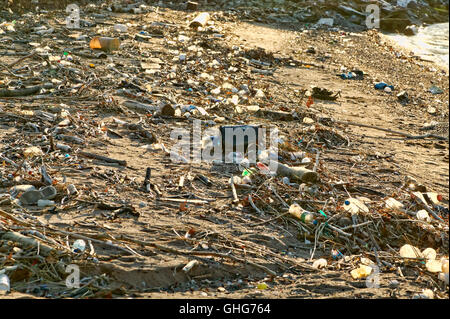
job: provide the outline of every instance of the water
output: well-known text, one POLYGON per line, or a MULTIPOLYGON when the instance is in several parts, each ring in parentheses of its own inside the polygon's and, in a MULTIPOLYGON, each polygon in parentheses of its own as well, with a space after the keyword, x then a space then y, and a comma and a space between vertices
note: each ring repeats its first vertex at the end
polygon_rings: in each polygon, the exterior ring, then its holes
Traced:
POLYGON ((449 68, 449 23, 441 23, 419 28, 418 34, 413 36, 409 36, 394 34, 388 36, 400 45, 414 52, 414 54, 419 56, 427 60, 431 60, 442 66, 449 68))

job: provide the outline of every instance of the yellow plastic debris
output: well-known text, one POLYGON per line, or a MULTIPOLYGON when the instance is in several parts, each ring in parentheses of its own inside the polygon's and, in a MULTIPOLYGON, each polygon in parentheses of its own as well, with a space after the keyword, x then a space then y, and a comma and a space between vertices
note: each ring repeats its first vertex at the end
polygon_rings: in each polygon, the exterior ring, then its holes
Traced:
POLYGON ((260 283, 259 285, 258 283, 257 289, 261 290, 265 290, 268 289, 268 285, 265 283, 260 283))
POLYGON ((364 265, 361 264, 360 267, 351 271, 351 275, 355 280, 358 279, 364 279, 368 277, 371 273, 373 269, 374 268, 364 265))

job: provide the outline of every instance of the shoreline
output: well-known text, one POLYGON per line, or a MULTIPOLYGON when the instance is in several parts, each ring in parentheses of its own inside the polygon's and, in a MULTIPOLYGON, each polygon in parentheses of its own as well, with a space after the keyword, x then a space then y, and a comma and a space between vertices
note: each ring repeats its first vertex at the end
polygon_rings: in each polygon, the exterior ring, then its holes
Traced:
MULTIPOLYGON (((416 45, 409 40, 409 36, 413 38, 420 35, 416 35, 408 36, 398 33, 390 33, 382 32, 381 34, 385 40, 390 42, 394 46, 398 49, 403 51, 406 54, 410 54, 410 52, 413 52, 420 57, 425 61, 431 62, 435 63, 438 68, 445 69, 448 73, 449 69, 448 59, 446 62, 442 56, 436 54, 430 51, 433 47, 425 43, 425 48, 421 48, 416 45)), ((448 48, 447 50, 447 59, 448 57, 448 48)), ((426 26, 431 27, 432 25, 426 26)), ((448 25, 447 28, 448 31, 448 25)))
MULTIPOLYGON (((390 45, 396 48, 396 50, 403 52, 406 55, 410 55, 411 52, 414 52, 415 47, 411 45, 409 47, 401 44, 395 39, 393 38, 398 34, 392 34, 380 33, 380 35, 383 39, 385 41, 390 43, 390 45)), ((425 58, 419 54, 419 55, 413 54, 416 56, 420 58, 423 62, 427 62, 432 63, 440 70, 445 70, 448 74, 449 72, 449 65, 444 62, 443 61, 443 60, 438 57, 431 58, 429 59, 425 58)))

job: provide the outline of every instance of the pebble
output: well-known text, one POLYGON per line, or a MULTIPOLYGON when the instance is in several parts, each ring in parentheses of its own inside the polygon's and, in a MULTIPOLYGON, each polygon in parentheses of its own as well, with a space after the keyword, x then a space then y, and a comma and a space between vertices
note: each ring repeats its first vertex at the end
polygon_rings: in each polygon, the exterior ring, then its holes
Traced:
POLYGON ((427 111, 428 113, 434 115, 432 114, 436 114, 437 111, 435 107, 430 106, 430 107, 427 108, 427 111))

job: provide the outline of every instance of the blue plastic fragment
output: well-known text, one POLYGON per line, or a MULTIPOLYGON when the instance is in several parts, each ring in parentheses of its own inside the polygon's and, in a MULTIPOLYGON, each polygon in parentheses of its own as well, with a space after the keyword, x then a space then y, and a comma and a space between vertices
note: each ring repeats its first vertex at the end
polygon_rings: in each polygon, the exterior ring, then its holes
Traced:
POLYGON ((383 82, 379 82, 374 85, 375 89, 379 90, 383 90, 387 87, 388 87, 392 90, 394 90, 394 86, 390 85, 387 84, 383 82))

